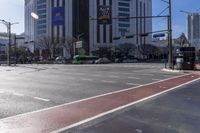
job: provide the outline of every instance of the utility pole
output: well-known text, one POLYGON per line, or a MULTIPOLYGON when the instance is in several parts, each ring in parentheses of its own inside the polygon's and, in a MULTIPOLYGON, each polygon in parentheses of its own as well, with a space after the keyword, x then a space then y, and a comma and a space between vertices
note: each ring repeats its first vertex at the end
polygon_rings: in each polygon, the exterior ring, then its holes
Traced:
POLYGON ((169 49, 169 57, 168 62, 170 70, 171 68, 172 70, 174 66, 173 65, 173 53, 172 38, 172 7, 171 3, 172 5, 171 0, 169 0, 169 9, 168 24, 168 43, 169 47, 168 45, 169 49))
POLYGON ((9 21, 7 25, 8 35, 9 40, 8 45, 7 58, 7 65, 10 66, 11 64, 11 60, 10 62, 11 56, 11 24, 9 21))
POLYGON ((1 20, 0 18, 0 22, 6 26, 8 35, 8 40, 7 53, 7 65, 10 66, 11 64, 11 60, 10 62, 11 56, 11 26, 15 24, 20 24, 18 23, 14 23, 8 22, 4 20, 1 20))

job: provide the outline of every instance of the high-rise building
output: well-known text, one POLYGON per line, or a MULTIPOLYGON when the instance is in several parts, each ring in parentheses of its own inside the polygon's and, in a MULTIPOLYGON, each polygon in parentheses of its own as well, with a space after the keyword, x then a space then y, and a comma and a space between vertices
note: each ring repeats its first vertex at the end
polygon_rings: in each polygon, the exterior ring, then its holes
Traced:
POLYGON ((188 39, 192 46, 194 46, 199 49, 200 47, 200 14, 198 13, 190 13, 192 14, 188 14, 187 21, 187 31, 188 39))
POLYGON ((118 44, 125 43, 132 43, 137 45, 151 43, 151 35, 144 37, 138 36, 142 33, 147 33, 152 31, 152 22, 151 18, 145 18, 145 16, 152 16, 152 0, 25 0, 25 36, 28 41, 36 40, 40 35, 46 35, 56 37, 78 37, 81 33, 82 39, 86 42, 83 47, 89 55, 100 47, 113 47, 118 44), (31 12, 35 12, 39 15, 39 19, 35 20, 31 18, 31 12), (134 38, 123 38, 123 36, 127 36, 129 35, 134 35, 134 38), (119 37, 122 36, 122 39, 116 40, 112 39, 115 37, 119 37))
POLYGON ((99 24, 97 20, 94 20, 90 21, 90 45, 91 51, 101 45, 115 45, 123 43, 132 43, 137 45, 150 43, 152 38, 151 35, 144 37, 138 36, 142 33, 147 33, 152 31, 152 19, 150 18, 143 18, 146 16, 152 16, 152 0, 90 0, 90 16, 93 18, 98 18, 98 8, 104 6, 110 6, 111 10, 111 17, 113 18, 110 23, 107 24, 107 25, 100 23, 99 24), (128 35, 133 35, 136 37, 127 39, 129 38, 124 39, 123 36, 130 36, 128 35), (120 37, 121 35, 122 39, 117 40, 113 40, 113 37, 120 37))

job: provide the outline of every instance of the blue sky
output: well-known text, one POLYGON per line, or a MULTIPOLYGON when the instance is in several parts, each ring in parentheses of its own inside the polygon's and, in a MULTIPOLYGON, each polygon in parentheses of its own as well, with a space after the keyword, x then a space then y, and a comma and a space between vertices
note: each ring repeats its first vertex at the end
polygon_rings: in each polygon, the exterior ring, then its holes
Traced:
MULTIPOLYGON (((12 22, 18 22, 21 24, 13 26, 12 29, 13 32, 20 33, 24 31, 24 0, 0 0, 0 19, 10 20, 12 22)), ((182 33, 182 32, 186 32, 186 15, 178 11, 183 10, 194 12, 198 9, 200 8, 200 0, 172 0, 173 10, 173 30, 174 28, 173 35, 176 37, 182 33)), ((167 5, 163 2, 160 0, 152 0, 153 2, 153 13, 154 15, 158 15, 167 5)), ((154 30, 165 29, 166 29, 166 20, 162 19, 158 19, 153 21, 154 22, 153 26, 154 30)), ((1 23, 0 25, 0 32, 5 31, 6 31, 6 29, 1 23)))

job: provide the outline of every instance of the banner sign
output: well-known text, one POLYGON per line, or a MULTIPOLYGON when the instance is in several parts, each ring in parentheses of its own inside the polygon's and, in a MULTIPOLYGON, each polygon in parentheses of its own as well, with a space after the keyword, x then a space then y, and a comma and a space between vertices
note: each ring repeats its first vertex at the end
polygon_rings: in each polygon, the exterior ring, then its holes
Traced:
POLYGON ((99 7, 98 5, 98 13, 97 11, 98 15, 97 13, 98 20, 98 24, 111 24, 112 22, 112 15, 111 6, 100 5, 99 7))
POLYGON ((52 10, 52 24, 53 26, 57 26, 64 25, 65 21, 65 8, 63 7, 54 7, 52 10))

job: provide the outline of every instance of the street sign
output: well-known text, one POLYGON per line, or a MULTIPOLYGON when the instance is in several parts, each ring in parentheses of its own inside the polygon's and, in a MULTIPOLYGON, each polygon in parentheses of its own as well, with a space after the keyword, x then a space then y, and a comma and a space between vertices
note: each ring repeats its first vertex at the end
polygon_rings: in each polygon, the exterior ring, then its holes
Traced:
POLYGON ((154 34, 153 37, 156 38, 161 37, 165 37, 165 33, 161 33, 159 34, 154 34))
POLYGON ((82 48, 83 46, 83 41, 77 41, 76 44, 76 48, 82 48))

